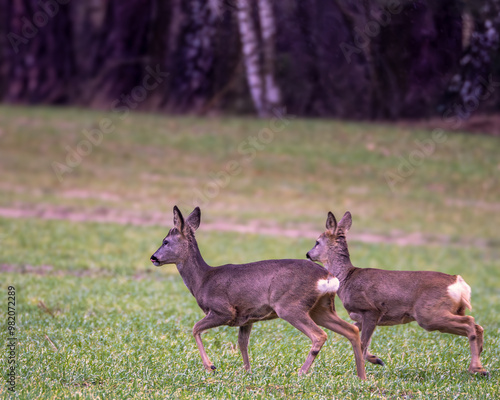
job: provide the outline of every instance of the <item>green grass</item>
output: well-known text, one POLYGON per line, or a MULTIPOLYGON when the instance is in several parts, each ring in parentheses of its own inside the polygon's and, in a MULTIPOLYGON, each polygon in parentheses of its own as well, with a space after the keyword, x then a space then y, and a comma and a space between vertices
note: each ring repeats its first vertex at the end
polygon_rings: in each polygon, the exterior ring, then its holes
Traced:
MULTIPOLYGON (((8 232, 0 249, 0 260, 8 264, 52 267, 50 271, 33 268, 26 273, 5 273, 3 283, 16 286, 19 337, 18 398, 148 398, 371 398, 495 398, 499 396, 500 314, 500 261, 492 254, 470 248, 405 247, 351 243, 353 262, 362 266, 436 270, 461 274, 473 287, 473 315, 485 329, 485 350, 481 359, 492 375, 487 379, 469 375, 466 371, 470 357, 467 340, 462 337, 425 332, 415 324, 377 328, 371 348, 387 362, 387 368, 367 365, 368 380, 362 383, 356 378, 352 350, 346 339, 331 333, 309 376, 298 378, 297 373, 311 345, 306 337, 283 321, 270 321, 256 324, 252 334, 250 351, 253 374, 245 374, 237 345, 237 328, 221 327, 204 334, 207 351, 218 368, 214 375, 204 371, 191 331, 193 324, 202 317, 202 313, 173 266, 155 268, 147 261, 163 236, 165 229, 89 223, 77 224, 64 221, 44 221, 16 219, 0 219, 1 231, 8 232)), ((204 258, 213 265, 230 261, 241 262, 282 255, 297 257, 312 245, 313 240, 204 232, 201 225, 198 237, 204 258)), ((337 308, 342 318, 349 319, 338 301, 337 308)))
POLYGON ((386 180, 386 173, 397 174, 403 159, 408 161, 419 148, 416 143, 432 140, 432 132, 399 127, 320 120, 293 120, 267 144, 259 140, 257 146, 251 145, 251 137, 258 137, 261 130, 273 126, 270 122, 243 118, 201 119, 190 117, 167 117, 146 114, 130 116, 122 120, 113 115, 77 109, 22 108, 2 106, 0 110, 0 168, 2 175, 0 186, 0 207, 34 208, 55 205, 69 211, 101 213, 110 210, 146 215, 156 212, 170 212, 174 203, 185 209, 201 204, 206 219, 245 223, 255 220, 279 226, 301 226, 307 223, 315 229, 323 227, 327 209, 339 213, 351 210, 356 230, 384 234, 391 232, 418 232, 470 239, 497 240, 500 204, 498 196, 500 141, 496 138, 448 132, 443 143, 434 143, 435 150, 412 169, 411 175, 398 181, 392 191, 386 180), (69 172, 63 174, 61 183, 51 165, 55 162, 65 164, 69 148, 73 150, 86 138, 81 131, 97 127, 102 118, 112 119, 114 131, 104 135, 103 140, 69 172), (228 169, 231 162, 238 167, 227 183, 214 187, 213 177, 228 169))
MULTIPOLYGON (((421 142, 432 139, 432 132, 392 126, 295 119, 249 159, 250 140, 271 123, 243 118, 202 119, 141 114, 121 120, 110 114, 76 109, 1 107, 0 115, 0 214, 20 210, 55 211, 58 216, 107 216, 122 224, 0 217, 0 264, 5 305, 0 308, 0 321, 6 321, 7 285, 16 286, 18 337, 17 399, 86 398, 90 399, 195 398, 428 399, 499 399, 500 329, 500 275, 498 178, 500 143, 498 139, 452 132, 392 192, 384 174, 397 171, 403 157, 407 161, 421 142), (414 324, 376 329, 371 348, 388 364, 385 368, 367 364, 367 382, 356 379, 352 349, 345 338, 331 333, 309 376, 296 376, 310 348, 309 339, 280 319, 256 324, 249 344, 253 374, 246 374, 237 347, 237 328, 221 327, 203 334, 207 352, 218 368, 215 374, 205 372, 190 329, 203 315, 173 266, 153 267, 148 261, 171 224, 171 207, 177 203, 185 213, 194 207, 193 198, 210 187, 213 176, 228 168, 231 161, 239 163, 237 172, 202 207, 202 224, 197 236, 202 253, 210 265, 247 262, 267 258, 303 258, 317 237, 291 238, 278 235, 281 228, 322 232, 328 209, 340 216, 347 208, 354 216, 353 233, 434 235, 442 239, 427 245, 401 247, 390 243, 370 244, 350 240, 351 259, 356 266, 394 269, 433 270, 462 275, 472 287, 473 317, 485 328, 485 349, 481 359, 491 375, 488 379, 467 374, 470 352, 466 338, 426 332, 414 324), (74 149, 84 138, 81 130, 95 128, 106 116, 113 119, 114 130, 60 182, 50 164, 64 161, 68 146, 74 149), (254 235, 204 229, 207 222, 256 226, 254 235), (275 228, 276 236, 259 234, 259 227, 275 228), (124 224, 131 216, 152 226, 124 224)), ((1 376, 6 379, 6 350, 0 351, 1 376)), ((341 318, 349 319, 337 298, 337 309, 341 318)), ((0 397, 8 398, 5 384, 0 385, 0 397)), ((6 325, 2 322, 0 336, 6 338, 6 325)))

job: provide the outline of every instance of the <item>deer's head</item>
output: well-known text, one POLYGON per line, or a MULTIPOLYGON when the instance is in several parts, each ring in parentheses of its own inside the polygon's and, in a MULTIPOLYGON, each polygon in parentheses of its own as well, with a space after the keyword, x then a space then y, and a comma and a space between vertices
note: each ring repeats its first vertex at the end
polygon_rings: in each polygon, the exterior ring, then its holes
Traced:
POLYGON ((352 218, 350 212, 347 211, 338 224, 335 217, 332 212, 329 212, 326 222, 326 230, 318 238, 314 247, 305 256, 313 261, 318 261, 324 264, 331 258, 334 253, 348 254, 347 243, 345 239, 345 235, 349 230, 352 224, 352 218))
POLYGON ((185 220, 177 206, 174 206, 173 213, 173 221, 174 227, 168 232, 167 236, 163 239, 162 244, 154 254, 150 258, 151 262, 156 266, 160 266, 166 264, 176 264, 181 261, 185 260, 188 256, 190 243, 194 241, 194 232, 200 226, 201 213, 200 208, 197 206, 185 220))

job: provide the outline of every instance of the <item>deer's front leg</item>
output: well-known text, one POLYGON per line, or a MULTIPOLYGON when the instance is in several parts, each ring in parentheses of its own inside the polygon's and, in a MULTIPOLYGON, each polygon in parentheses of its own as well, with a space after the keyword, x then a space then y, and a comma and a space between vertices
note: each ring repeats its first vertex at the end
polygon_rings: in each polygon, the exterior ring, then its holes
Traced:
POLYGON ((352 313, 351 312, 350 317, 356 321, 355 324, 361 332, 361 344, 363 353, 363 357, 368 361, 374 364, 385 366, 385 363, 381 359, 374 355, 370 353, 368 349, 371 339, 371 337, 376 327, 376 323, 374 319, 369 316, 352 313))
POLYGON ((248 325, 242 326, 239 328, 238 343, 243 360, 245 369, 247 372, 251 372, 251 368, 248 355, 248 347, 249 339, 252 327, 252 323, 248 325))
POLYGON ((205 331, 212 328, 223 325, 227 324, 227 322, 231 320, 225 316, 214 314, 211 310, 204 318, 196 323, 193 328, 193 335, 194 337, 201 356, 204 368, 210 371, 217 369, 212 363, 208 357, 204 348, 201 338, 201 334, 205 331))

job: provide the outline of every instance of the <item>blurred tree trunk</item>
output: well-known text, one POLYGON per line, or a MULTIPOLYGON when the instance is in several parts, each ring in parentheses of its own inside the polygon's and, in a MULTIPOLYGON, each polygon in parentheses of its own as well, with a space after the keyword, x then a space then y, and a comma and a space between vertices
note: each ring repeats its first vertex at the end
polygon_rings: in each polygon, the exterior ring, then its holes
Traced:
MULTIPOLYGON (((175 36, 175 32, 172 28, 175 24, 174 5, 176 0, 155 0, 151 7, 150 25, 147 40, 147 47, 148 61, 154 69, 158 64, 164 70, 170 73, 173 71, 174 60, 173 51, 175 48, 175 42, 171 37, 175 36)), ((168 78, 161 85, 161 87, 150 94, 146 103, 147 106, 153 109, 159 109, 165 106, 168 101, 171 90, 172 83, 172 79, 168 78)))
POLYGON ((460 10, 453 0, 443 0, 436 4, 422 0, 394 2, 378 1, 351 2, 346 0, 324 1, 304 0, 299 3, 291 15, 287 15, 287 8, 282 6, 277 14, 281 17, 278 23, 283 34, 278 38, 279 60, 287 55, 286 69, 280 68, 280 78, 287 110, 300 114, 379 119, 413 118, 436 114, 438 101, 449 80, 457 62, 461 44, 460 10))
POLYGON ((130 0, 126 1, 114 0, 98 1, 94 0, 86 4, 75 5, 75 19, 79 19, 80 27, 79 43, 74 44, 80 51, 78 55, 82 67, 79 72, 83 83, 81 97, 85 103, 100 105, 109 105, 110 100, 118 100, 129 94, 132 88, 141 84, 142 77, 146 74, 144 67, 148 64, 147 43, 150 19, 154 2, 145 3, 140 0, 130 0))
POLYGON ((276 56, 275 47, 276 25, 271 0, 258 0, 258 6, 261 34, 263 66, 262 70, 264 87, 264 103, 268 114, 274 109, 281 106, 281 96, 280 91, 275 79, 275 68, 276 56))
POLYGON ((247 80, 249 88, 257 114, 260 116, 265 116, 267 111, 264 105, 264 83, 262 79, 262 75, 259 56, 259 43, 257 33, 257 29, 253 18, 252 7, 253 2, 250 0, 239 0, 238 5, 238 14, 239 28, 247 80))
POLYGON ((9 18, 11 14, 11 0, 0 0, 0 99, 5 99, 8 86, 7 79, 9 68, 10 54, 9 50, 10 44, 8 38, 9 18))
POLYGON ((249 113, 254 112, 251 96, 248 92, 248 88, 246 84, 239 33, 237 11, 237 0, 217 0, 218 8, 218 12, 217 21, 215 25, 216 31, 214 41, 214 55, 212 81, 212 96, 201 111, 201 113, 226 111, 229 112, 240 112, 249 113))
POLYGON ((278 41, 279 78, 287 111, 301 115, 327 116, 334 115, 342 117, 364 115, 365 111, 363 100, 359 99, 359 91, 363 90, 363 99, 366 88, 365 76, 359 76, 359 65, 347 64, 340 50, 341 43, 350 39, 350 30, 346 25, 335 1, 304 0, 296 3, 295 9, 283 6, 277 10, 279 32, 278 41))
POLYGON ((447 112, 458 116, 462 119, 468 118, 472 112, 477 110, 481 103, 488 100, 495 87, 492 81, 492 62, 498 51, 500 42, 500 0, 486 0, 478 4, 472 3, 463 13, 463 51, 460 59, 458 71, 453 78, 446 94, 446 101, 449 107, 447 112))
POLYGON ((176 34, 172 35, 172 39, 177 41, 175 57, 176 63, 173 73, 175 78, 170 100, 170 107, 177 111, 186 112, 190 111, 201 112, 207 102, 213 95, 213 76, 216 26, 219 10, 218 0, 185 0, 177 3, 178 28, 176 34))
POLYGON ((68 88, 74 75, 74 62, 71 41, 72 36, 70 15, 68 7, 54 2, 51 6, 43 6, 36 0, 12 0, 6 9, 8 14, 6 27, 8 44, 7 50, 3 49, 4 57, 9 58, 8 66, 3 65, 2 70, 8 80, 8 84, 3 89, 5 99, 12 102, 43 103, 64 103, 68 101, 68 88))
POLYGON ((274 65, 276 61, 275 52, 275 37, 276 29, 272 5, 269 0, 258 0, 257 4, 258 10, 259 25, 255 23, 253 4, 252 0, 239 0, 238 5, 238 17, 240 37, 246 73, 246 77, 255 108, 260 117, 266 117, 272 115, 272 110, 277 107, 281 107, 281 96, 279 88, 276 83, 274 72, 274 65), (263 49, 262 53, 259 48, 263 49))
POLYGON ((74 102, 87 105, 92 103, 96 98, 103 97, 99 91, 102 78, 100 72, 103 61, 100 56, 102 47, 106 33, 105 22, 107 18, 107 13, 109 5, 109 0, 91 0, 84 2, 75 2, 71 4, 73 32, 73 45, 75 57, 76 72, 75 83, 71 88, 72 92, 71 94, 74 102))
POLYGON ((381 93, 384 93, 383 103, 379 108, 378 117, 390 119, 428 117, 437 113, 440 98, 445 91, 454 69, 458 62, 461 46, 461 5, 453 0, 444 0, 434 3, 427 0, 417 0, 404 4, 400 12, 391 16, 391 23, 382 29, 374 45, 377 69, 381 84, 381 93))
POLYGON ((202 113, 218 111, 243 112, 255 111, 260 116, 270 116, 274 109, 286 106, 288 112, 301 115, 368 119, 416 118, 437 115, 440 103, 450 105, 464 116, 486 103, 491 105, 500 98, 499 91, 491 93, 500 70, 499 44, 500 0, 457 2, 453 0, 359 0, 280 0, 97 0, 75 1, 37 0, 0 0, 0 99, 8 102, 88 105, 103 108, 120 107, 202 113), (162 84, 145 90, 145 76, 152 70, 161 71, 162 84))
MULTIPOLYGON (((348 4, 345 0, 335 0, 338 8, 341 12, 344 19, 351 32, 353 38, 357 35, 359 31, 363 32, 371 21, 376 21, 374 17, 378 11, 377 3, 369 0, 364 0, 360 2, 348 4), (353 5, 355 9, 350 9, 353 5)), ((384 103, 384 99, 380 89, 380 83, 377 70, 374 59, 373 42, 377 39, 373 40, 367 38, 361 47, 359 52, 363 55, 367 73, 368 81, 367 94, 368 92, 368 107, 370 118, 374 119, 378 116, 384 103)))

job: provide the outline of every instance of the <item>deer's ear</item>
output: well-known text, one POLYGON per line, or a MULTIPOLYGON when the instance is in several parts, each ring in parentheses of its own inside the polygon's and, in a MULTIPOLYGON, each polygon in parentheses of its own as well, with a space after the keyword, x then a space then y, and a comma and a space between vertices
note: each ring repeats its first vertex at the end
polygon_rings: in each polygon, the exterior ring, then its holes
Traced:
POLYGON ((199 207, 196 207, 186 219, 187 224, 194 230, 198 229, 201 219, 201 211, 199 207))
POLYGON ((352 219, 351 214, 348 210, 344 215, 340 221, 338 225, 338 228, 343 230, 346 234, 348 232, 351 227, 352 223, 352 219))
POLYGON ((332 212, 328 212, 328 216, 326 222, 326 229, 332 234, 334 233, 337 227, 337 222, 335 217, 332 212))
POLYGON ((174 206, 173 211, 173 222, 175 229, 176 227, 179 232, 182 232, 184 227, 184 219, 180 211, 177 206, 174 206))

